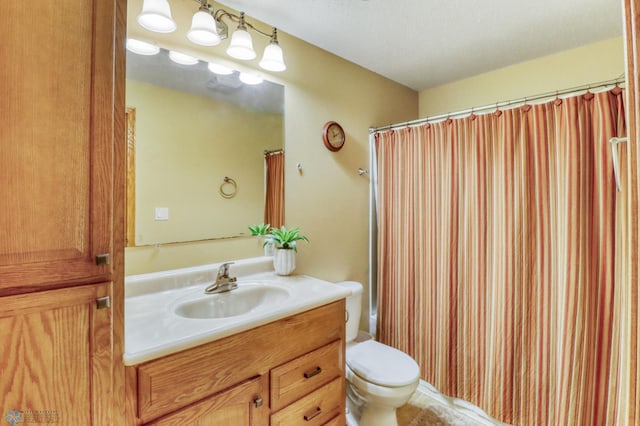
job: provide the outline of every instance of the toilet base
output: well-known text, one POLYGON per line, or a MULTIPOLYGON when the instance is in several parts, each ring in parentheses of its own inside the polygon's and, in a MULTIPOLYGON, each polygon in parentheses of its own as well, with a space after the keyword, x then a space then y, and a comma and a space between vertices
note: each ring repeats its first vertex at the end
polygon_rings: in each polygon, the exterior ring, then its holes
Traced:
POLYGON ((346 417, 345 415, 346 421, 346 426, 359 426, 357 420, 353 414, 349 409, 347 406, 346 413, 346 417))
POLYGON ((396 413, 396 409, 389 407, 380 406, 378 407, 369 407, 363 411, 362 416, 360 420, 360 426, 398 426, 396 413))
POLYGON ((352 411, 347 408, 346 419, 346 426, 398 426, 397 420, 396 409, 388 407, 382 407, 378 408, 374 407, 370 407, 364 410, 361 417, 357 418, 353 411, 352 411))
POLYGON ((396 414, 396 410, 407 402, 417 387, 418 383, 418 378, 416 382, 401 388, 385 388, 369 383, 363 381, 353 374, 347 365, 347 384, 346 388, 347 426, 398 426, 396 414))

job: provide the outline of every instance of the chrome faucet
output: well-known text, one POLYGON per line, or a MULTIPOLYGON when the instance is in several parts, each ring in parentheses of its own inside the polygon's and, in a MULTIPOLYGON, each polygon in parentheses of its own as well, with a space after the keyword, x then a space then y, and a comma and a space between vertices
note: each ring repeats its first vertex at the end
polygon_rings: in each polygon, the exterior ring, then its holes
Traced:
POLYGON ((217 275, 216 282, 206 287, 204 291, 205 294, 214 294, 226 292, 230 291, 237 288, 238 286, 236 277, 229 277, 229 266, 235 262, 228 262, 222 264, 219 268, 217 275))

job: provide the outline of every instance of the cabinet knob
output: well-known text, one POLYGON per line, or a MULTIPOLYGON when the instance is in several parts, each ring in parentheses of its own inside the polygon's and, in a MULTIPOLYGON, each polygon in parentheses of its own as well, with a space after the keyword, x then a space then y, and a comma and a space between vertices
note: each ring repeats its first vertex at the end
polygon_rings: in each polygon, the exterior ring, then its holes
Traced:
POLYGON ((321 414, 321 407, 318 406, 311 412, 304 415, 303 417, 305 421, 309 421, 321 414))
POLYGON ((110 264, 110 254, 106 253, 108 254, 100 254, 95 256, 96 265, 101 266, 105 266, 110 264))
POLYGON ((97 309, 103 309, 108 308, 111 306, 110 301, 110 297, 108 296, 103 296, 105 297, 100 297, 96 299, 96 305, 97 309))
POLYGON ((259 396, 258 396, 253 399, 253 403, 256 408, 262 406, 263 404, 263 399, 259 396))

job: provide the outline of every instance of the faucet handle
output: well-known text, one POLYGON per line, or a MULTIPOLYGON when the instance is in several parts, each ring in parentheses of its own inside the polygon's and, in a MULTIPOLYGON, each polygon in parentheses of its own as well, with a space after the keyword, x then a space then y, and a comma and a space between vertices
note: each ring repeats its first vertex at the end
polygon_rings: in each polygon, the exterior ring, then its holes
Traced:
POLYGON ((218 277, 228 277, 229 271, 229 266, 235 263, 236 262, 224 262, 219 268, 218 273, 218 277))

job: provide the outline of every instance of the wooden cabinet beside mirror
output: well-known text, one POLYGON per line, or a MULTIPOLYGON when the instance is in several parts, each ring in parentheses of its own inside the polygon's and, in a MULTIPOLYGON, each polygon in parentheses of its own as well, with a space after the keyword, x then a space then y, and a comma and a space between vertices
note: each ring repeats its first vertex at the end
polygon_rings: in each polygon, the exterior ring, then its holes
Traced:
POLYGON ((3 77, 0 82, 0 92, 2 140, 0 146, 0 204, 6 208, 0 216, 0 343, 3 350, 0 359, 0 411, 3 417, 10 412, 26 423, 49 423, 95 425, 122 424, 122 417, 114 407, 122 405, 124 372, 120 359, 123 349, 123 275, 124 145, 124 47, 126 0, 63 0, 35 5, 18 1, 0 1, 3 77))
POLYGON ((2 2, 0 13, 4 18, 2 27, 3 53, 12 59, 3 63, 3 78, 0 82, 2 141, 0 145, 0 200, 6 209, 0 217, 0 295, 109 279, 113 271, 113 227, 114 213, 119 206, 114 198, 114 125, 117 114, 123 114, 122 106, 116 109, 114 98, 116 75, 114 71, 114 0, 108 2, 67 0, 64 8, 53 4, 36 13, 22 2, 2 2), (97 256, 103 256, 104 261, 97 262, 97 256))

